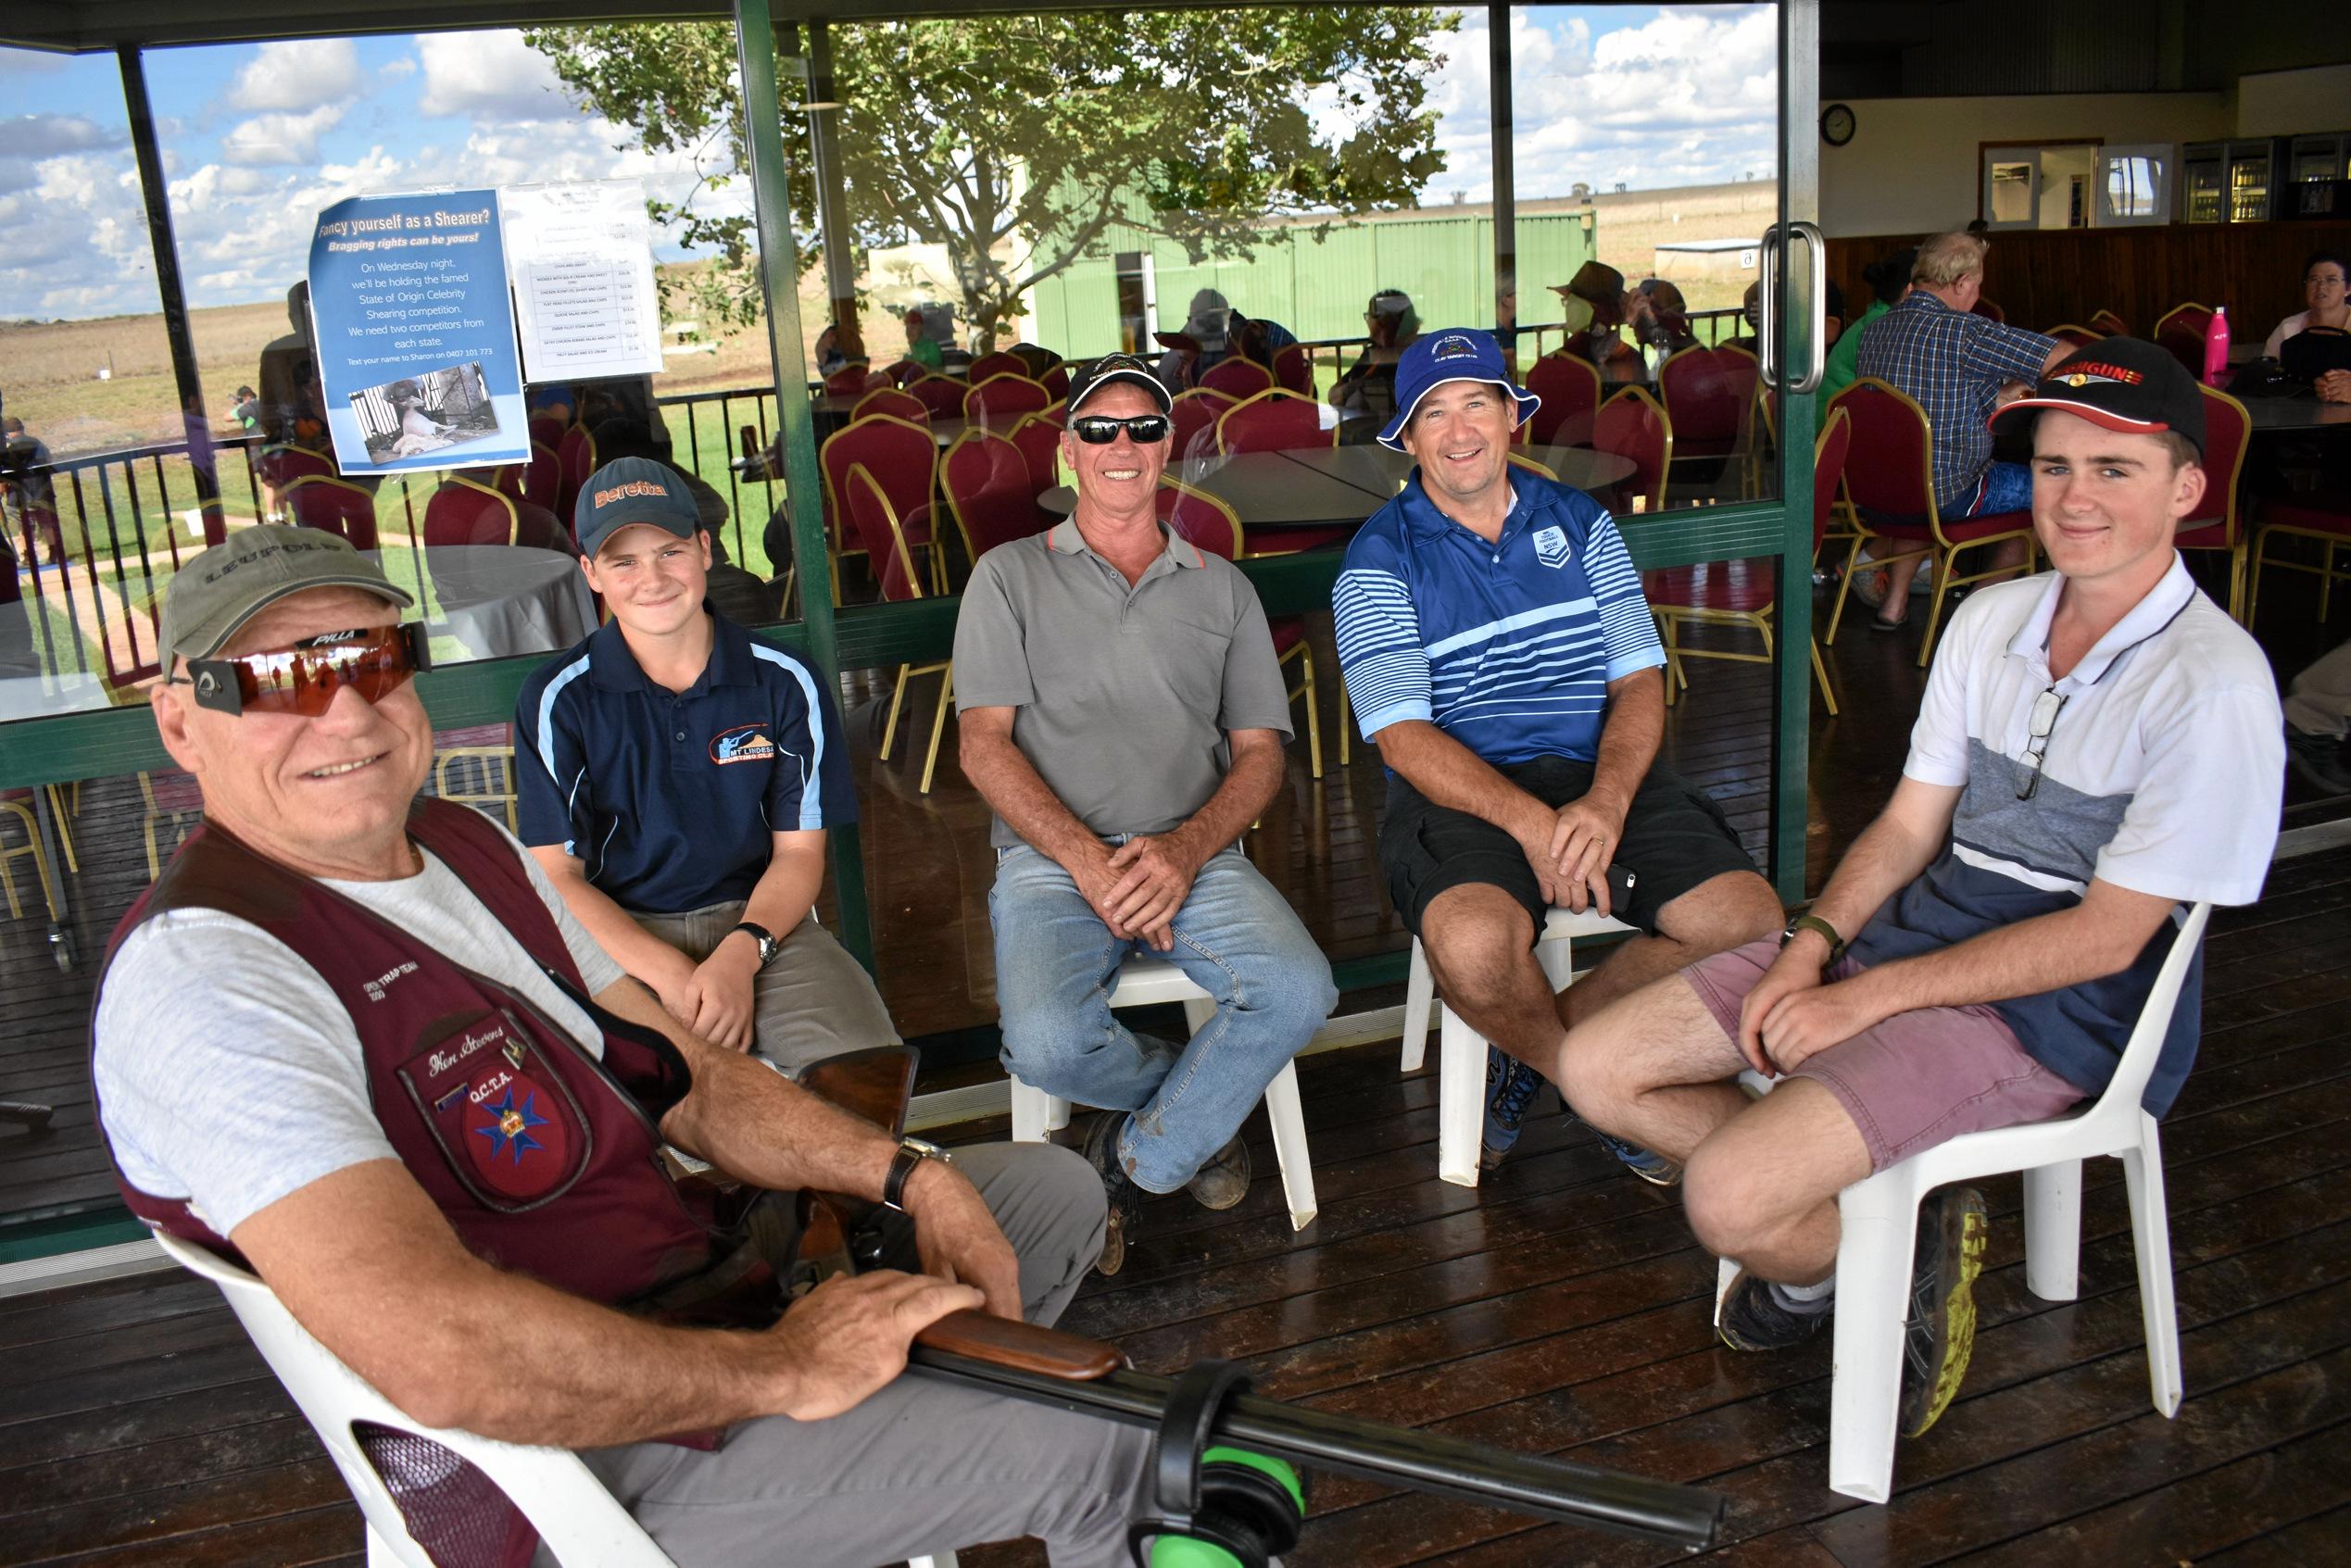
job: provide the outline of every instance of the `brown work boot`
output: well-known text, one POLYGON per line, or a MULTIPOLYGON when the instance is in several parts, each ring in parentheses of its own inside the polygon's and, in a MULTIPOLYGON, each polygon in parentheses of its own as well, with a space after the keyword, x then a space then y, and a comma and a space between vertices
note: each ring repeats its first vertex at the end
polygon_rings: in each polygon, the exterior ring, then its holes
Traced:
POLYGON ((1200 1167, 1187 1185, 1187 1189, 1201 1204, 1213 1210, 1229 1210, 1245 1198, 1251 1179, 1251 1157, 1241 1134, 1238 1132, 1200 1167))
POLYGON ((1104 1185, 1107 1211, 1103 1244, 1094 1268, 1106 1277, 1117 1274, 1123 1267, 1126 1244, 1136 1228, 1141 1193, 1125 1173, 1117 1153, 1118 1139, 1128 1112, 1108 1109, 1098 1113, 1088 1127, 1083 1146, 1083 1155, 1096 1170, 1104 1185))

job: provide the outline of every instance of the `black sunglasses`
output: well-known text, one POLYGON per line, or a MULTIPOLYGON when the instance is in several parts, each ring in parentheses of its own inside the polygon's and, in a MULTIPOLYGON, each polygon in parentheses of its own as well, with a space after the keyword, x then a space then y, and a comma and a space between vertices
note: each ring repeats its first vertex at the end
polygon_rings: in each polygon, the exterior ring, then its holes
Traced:
POLYGON ((1107 445, 1115 441, 1123 430, 1138 445, 1150 445, 1166 438, 1170 429, 1170 420, 1166 415, 1152 414, 1122 418, 1104 416, 1084 416, 1070 420, 1069 427, 1081 442, 1090 445, 1107 445))

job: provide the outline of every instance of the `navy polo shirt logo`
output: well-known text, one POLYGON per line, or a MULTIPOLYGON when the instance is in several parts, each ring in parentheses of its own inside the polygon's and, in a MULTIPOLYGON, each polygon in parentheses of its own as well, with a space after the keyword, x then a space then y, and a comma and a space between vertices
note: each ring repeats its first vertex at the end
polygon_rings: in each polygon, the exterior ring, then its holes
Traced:
POLYGON ((1553 569, 1563 569, 1568 564, 1571 555, 1571 547, 1562 529, 1553 524, 1534 533, 1532 542, 1536 557, 1541 564, 1553 569))
POLYGON ((776 754, 776 746, 767 734, 767 726, 755 723, 736 726, 721 733, 713 739, 710 748, 710 759, 717 764, 772 760, 776 754))

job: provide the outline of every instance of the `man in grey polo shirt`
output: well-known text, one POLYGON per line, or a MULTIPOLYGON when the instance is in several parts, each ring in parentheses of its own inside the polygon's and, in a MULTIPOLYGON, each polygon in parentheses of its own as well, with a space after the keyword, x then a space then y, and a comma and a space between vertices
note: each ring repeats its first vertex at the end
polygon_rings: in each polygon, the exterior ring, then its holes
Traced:
POLYGON ((981 557, 963 596, 954 651, 962 767, 994 809, 998 871, 990 899, 1005 1067, 1032 1087, 1105 1110, 1088 1129, 1085 1151, 1103 1176, 1112 1214, 1100 1270, 1118 1272, 1140 1194, 1188 1189, 1212 1209, 1238 1202, 1250 1175, 1238 1128, 1274 1076, 1305 1045, 1337 1001, 1327 964, 1297 916, 1238 848, 1238 836, 1276 796, 1284 777, 1289 707, 1264 612, 1251 585, 1228 562, 1162 530, 1154 503, 1170 446, 1169 395, 1138 358, 1113 354, 1080 370, 1072 379, 1062 453, 1077 480, 1075 512, 1049 533, 1001 546, 981 557), (1218 1011, 1181 1047, 1130 1032, 1107 1006, 1118 965, 1136 949, 1161 953, 1211 994, 1218 1011))

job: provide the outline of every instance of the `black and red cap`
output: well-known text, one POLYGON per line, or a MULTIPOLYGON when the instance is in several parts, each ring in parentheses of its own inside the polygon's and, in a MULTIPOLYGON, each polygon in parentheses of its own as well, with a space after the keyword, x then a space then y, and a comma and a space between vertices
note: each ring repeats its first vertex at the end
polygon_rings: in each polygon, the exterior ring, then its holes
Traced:
POLYGON ((2204 399, 2195 380, 2169 350, 2154 343, 2129 337, 2109 337, 2075 351, 2044 374, 2031 394, 1996 410, 1988 422, 1996 434, 2027 425, 2035 413, 2047 408, 2072 414, 2107 429, 2135 434, 2178 433, 2193 443, 2200 455, 2206 445, 2204 399))

